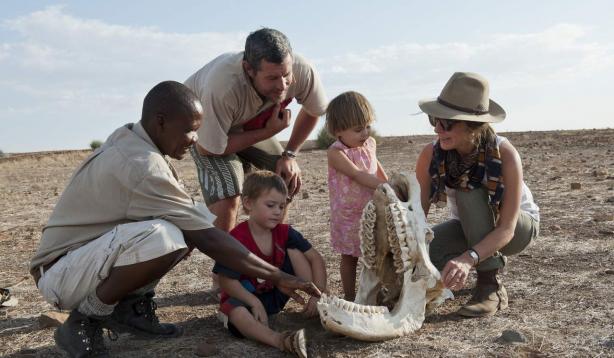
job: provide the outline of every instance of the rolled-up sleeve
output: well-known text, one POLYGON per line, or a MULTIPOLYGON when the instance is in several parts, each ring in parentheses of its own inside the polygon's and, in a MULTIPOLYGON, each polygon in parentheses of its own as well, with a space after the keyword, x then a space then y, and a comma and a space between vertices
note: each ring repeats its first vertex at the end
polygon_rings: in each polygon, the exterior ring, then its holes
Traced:
POLYGON ((318 73, 314 66, 302 57, 298 59, 298 64, 293 69, 295 73, 297 83, 296 94, 297 101, 310 115, 318 117, 324 114, 328 103, 325 92, 318 73))

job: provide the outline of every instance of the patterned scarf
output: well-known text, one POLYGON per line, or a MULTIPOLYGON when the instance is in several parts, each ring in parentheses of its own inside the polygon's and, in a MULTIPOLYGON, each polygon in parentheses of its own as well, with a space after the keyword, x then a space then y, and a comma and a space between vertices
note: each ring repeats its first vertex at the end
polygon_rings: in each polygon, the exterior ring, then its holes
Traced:
POLYGON ((491 141, 483 140, 476 151, 462 159, 456 150, 448 151, 442 150, 438 140, 433 146, 433 155, 429 169, 432 180, 430 198, 432 203, 441 203, 445 205, 447 198, 445 187, 465 191, 469 191, 481 187, 485 173, 487 178, 486 187, 488 191, 489 201, 497 220, 504 189, 500 154, 495 137, 491 141))

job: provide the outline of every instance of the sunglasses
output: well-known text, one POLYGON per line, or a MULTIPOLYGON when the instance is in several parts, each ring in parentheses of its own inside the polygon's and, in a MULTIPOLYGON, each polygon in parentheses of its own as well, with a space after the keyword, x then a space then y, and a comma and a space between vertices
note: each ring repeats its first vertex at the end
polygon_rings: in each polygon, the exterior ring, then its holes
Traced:
POLYGON ((450 131, 456 123, 460 122, 459 121, 450 119, 446 119, 438 118, 431 116, 429 116, 429 120, 431 125, 436 128, 437 122, 439 122, 444 131, 450 131))

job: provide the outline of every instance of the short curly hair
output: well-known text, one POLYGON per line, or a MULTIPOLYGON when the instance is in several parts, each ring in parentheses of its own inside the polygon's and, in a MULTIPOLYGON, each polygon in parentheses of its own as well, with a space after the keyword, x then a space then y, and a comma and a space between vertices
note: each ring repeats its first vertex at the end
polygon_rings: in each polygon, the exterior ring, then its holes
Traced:
POLYGON ((243 199, 256 200, 264 193, 272 189, 274 189, 279 192, 285 197, 287 196, 288 192, 287 187, 283 179, 278 175, 270 171, 264 170, 258 170, 247 175, 243 185, 242 197, 243 199))
POLYGON ((244 55, 243 59, 254 69, 257 71, 260 69, 261 60, 277 64, 281 64, 288 55, 292 55, 292 49, 288 38, 281 32, 277 30, 268 28, 263 28, 249 34, 246 40, 244 55))

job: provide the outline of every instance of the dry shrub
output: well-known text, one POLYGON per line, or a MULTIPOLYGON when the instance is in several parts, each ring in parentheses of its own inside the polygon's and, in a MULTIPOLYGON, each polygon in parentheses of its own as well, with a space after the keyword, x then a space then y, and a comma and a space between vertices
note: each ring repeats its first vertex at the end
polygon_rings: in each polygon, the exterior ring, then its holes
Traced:
POLYGON ((93 150, 97 149, 99 147, 103 144, 103 142, 99 140, 93 140, 90 144, 90 148, 93 150))

